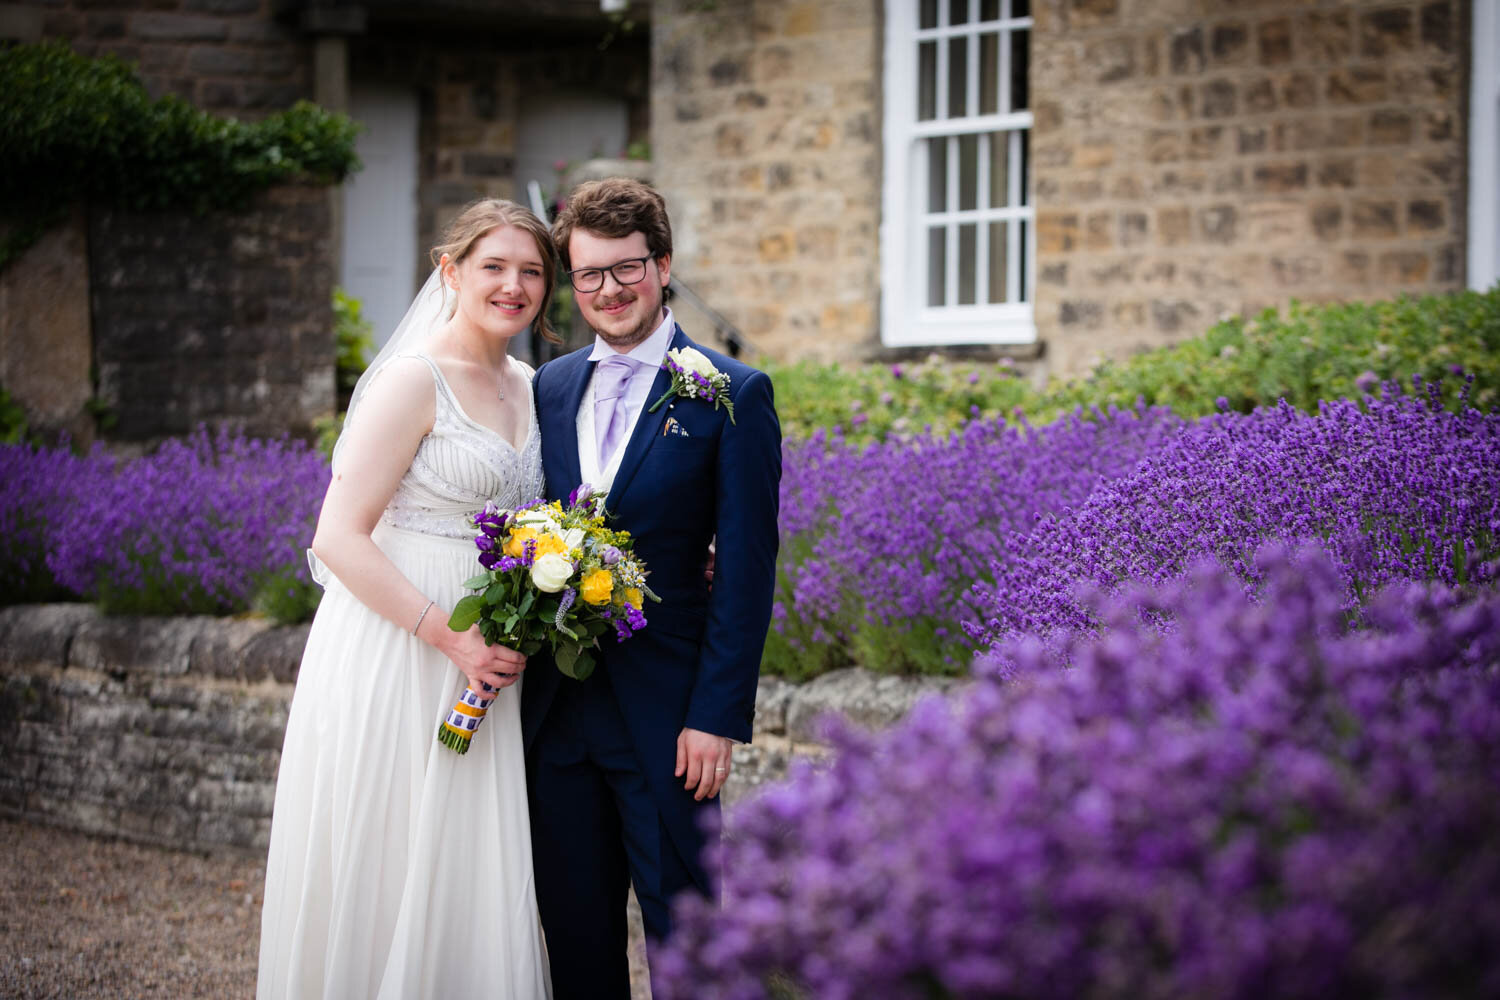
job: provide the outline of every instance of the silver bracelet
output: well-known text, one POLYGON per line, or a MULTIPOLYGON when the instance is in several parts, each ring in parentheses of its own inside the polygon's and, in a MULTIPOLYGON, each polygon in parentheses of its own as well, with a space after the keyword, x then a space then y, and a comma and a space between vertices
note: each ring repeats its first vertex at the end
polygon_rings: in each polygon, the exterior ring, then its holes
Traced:
POLYGON ((430 600, 419 615, 414 625, 411 630, 411 634, 415 637, 420 626, 427 613, 434 605, 436 601, 430 600))

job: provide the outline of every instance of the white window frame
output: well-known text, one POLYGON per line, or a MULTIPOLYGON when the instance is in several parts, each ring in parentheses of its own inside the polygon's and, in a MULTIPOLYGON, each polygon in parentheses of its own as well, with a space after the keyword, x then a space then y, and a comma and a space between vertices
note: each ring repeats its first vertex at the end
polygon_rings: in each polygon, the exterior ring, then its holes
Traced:
MULTIPOLYGON (((1035 283, 1035 207, 1028 191, 1022 206, 1018 187, 1023 181, 1013 158, 1008 173, 1012 191, 1007 207, 956 211, 958 156, 947 157, 949 211, 928 213, 928 168, 925 139, 1031 129, 1033 121, 1031 110, 946 119, 947 45, 940 42, 955 36, 970 36, 966 107, 978 111, 978 34, 1011 28, 1032 31, 1032 17, 1010 18, 1011 0, 1001 0, 1001 21, 977 24, 980 0, 969 0, 969 24, 947 27, 948 0, 939 0, 939 28, 919 28, 920 0, 887 0, 885 12, 883 213, 880 228, 882 296, 881 307, 882 342, 890 347, 1033 343, 1037 338, 1033 307, 1035 283), (928 225, 961 221, 980 224, 976 238, 976 281, 986 281, 988 246, 983 224, 1001 220, 1026 222, 1024 247, 1016 224, 1008 226, 1008 260, 1019 261, 1026 285, 1019 289, 1015 266, 1009 269, 1007 303, 928 306, 928 225), (937 119, 919 122, 919 44, 937 40, 936 85, 937 119)), ((957 299, 957 226, 951 226, 947 235, 946 302, 957 299)), ((1008 106, 1010 50, 1007 33, 1002 33, 999 54, 1000 109, 1008 106)), ((978 191, 988 190, 988 158, 980 155, 978 191)))
POLYGON ((1470 127, 1468 190, 1469 211, 1467 283, 1470 289, 1486 291, 1500 281, 1500 68, 1496 67, 1495 53, 1500 50, 1500 0, 1472 0, 1470 127))

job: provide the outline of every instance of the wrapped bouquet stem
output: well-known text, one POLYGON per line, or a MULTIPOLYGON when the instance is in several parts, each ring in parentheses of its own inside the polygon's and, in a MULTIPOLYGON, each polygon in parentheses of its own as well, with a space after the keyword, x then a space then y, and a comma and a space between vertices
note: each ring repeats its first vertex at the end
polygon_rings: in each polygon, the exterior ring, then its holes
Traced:
MULTIPOLYGON (((659 600, 645 584, 646 567, 633 555, 630 533, 608 529, 603 502, 586 484, 575 490, 566 503, 537 500, 511 511, 489 505, 474 518, 480 572, 462 585, 473 592, 459 600, 450 615, 449 627, 461 632, 477 625, 487 644, 502 644, 530 656, 548 647, 560 672, 579 681, 592 674, 599 638, 612 630, 617 641, 623 641, 647 625, 643 609, 645 599, 659 600)), ((466 753, 495 695, 467 689, 438 728, 438 742, 460 754, 466 753)))

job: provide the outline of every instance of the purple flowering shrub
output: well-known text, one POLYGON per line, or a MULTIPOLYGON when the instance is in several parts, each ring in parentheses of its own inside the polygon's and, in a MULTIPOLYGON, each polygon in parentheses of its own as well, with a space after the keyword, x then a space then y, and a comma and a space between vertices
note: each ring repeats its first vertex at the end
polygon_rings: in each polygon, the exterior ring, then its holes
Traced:
POLYGON ((1246 414, 1224 413, 1182 425, 1129 473, 1102 484, 1075 508, 1048 511, 1024 537, 1012 537, 1008 552, 992 561, 989 574, 978 576, 964 604, 985 609, 968 631, 985 644, 1011 633, 1039 634, 1088 626, 1092 619, 1075 594, 1080 586, 1115 587, 1128 580, 1159 583, 1175 578, 1200 557, 1211 556, 1253 586, 1257 578, 1250 556, 1267 541, 1315 540, 1330 554, 1338 575, 1338 594, 1351 612, 1370 591, 1391 581, 1432 579, 1457 586, 1491 579, 1500 531, 1500 416, 1469 409, 1453 413, 1421 395, 1403 395, 1388 385, 1385 397, 1327 403, 1317 417, 1283 405, 1246 414))
POLYGON ((1395 583, 1370 599, 1360 629, 1345 614, 1344 569, 1317 547, 1293 554, 1273 546, 1256 561, 1263 593, 1253 600, 1238 575, 1205 559, 1174 580, 1091 599, 1098 633, 1070 632, 1061 646, 1012 637, 981 658, 970 690, 951 702, 929 698, 898 725, 875 736, 835 726, 836 758, 825 771, 807 766, 734 810, 720 855, 725 906, 687 894, 677 901, 675 934, 652 965, 658 998, 1052 997, 1493 996, 1500 990, 1500 692, 1500 597, 1490 590, 1467 602, 1443 584, 1395 583))
POLYGON ((260 587, 271 580, 294 593, 305 573, 303 555, 330 472, 324 459, 301 441, 254 439, 200 430, 187 438, 168 440, 153 454, 120 463, 85 490, 76 491, 54 524, 46 561, 58 583, 112 611, 150 613, 224 613, 246 610, 260 587))
POLYGON ((976 579, 988 578, 991 564, 1012 560, 1015 546, 1040 515, 1082 502, 1101 483, 1123 475, 1178 432, 1182 422, 1159 409, 1075 415, 1042 428, 977 420, 957 434, 855 446, 838 436, 814 435, 808 442, 787 443, 781 493, 782 552, 766 669, 796 678, 853 662, 875 670, 960 673, 967 668, 970 648, 957 622, 979 616, 988 605, 970 603, 967 593, 976 579))
POLYGON ((27 444, 0 444, 0 604, 66 599, 72 594, 55 580, 47 564, 48 553, 55 547, 57 534, 71 523, 69 513, 78 498, 100 489, 111 473, 111 460, 99 453, 80 457, 66 447, 42 448, 27 444))

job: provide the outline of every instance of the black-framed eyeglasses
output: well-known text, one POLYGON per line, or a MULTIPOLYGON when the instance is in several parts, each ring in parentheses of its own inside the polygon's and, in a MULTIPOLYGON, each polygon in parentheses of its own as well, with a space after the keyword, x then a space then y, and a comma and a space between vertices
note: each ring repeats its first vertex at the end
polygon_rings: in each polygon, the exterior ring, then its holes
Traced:
POLYGON ((646 263, 658 255, 653 253, 642 257, 622 260, 606 268, 580 268, 567 272, 570 283, 576 291, 587 293, 599 290, 604 285, 604 276, 606 272, 612 275, 618 284, 625 286, 640 282, 646 275, 646 263))

